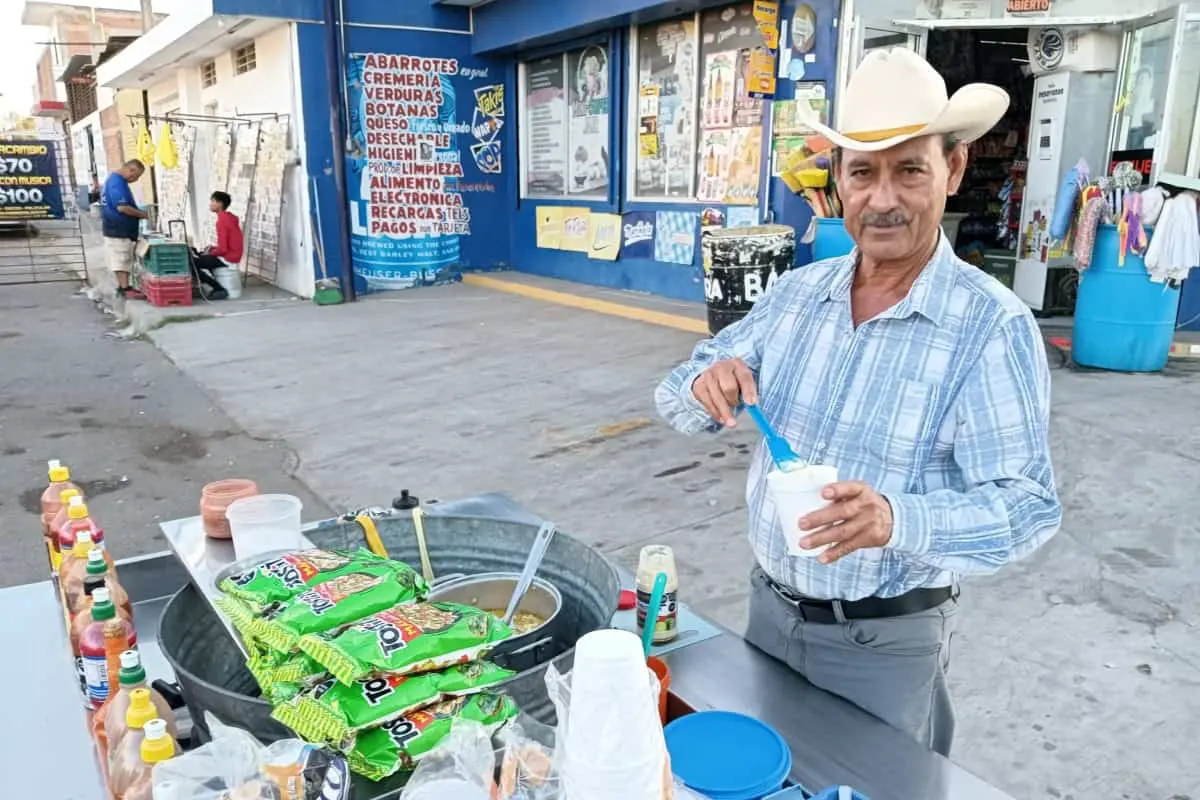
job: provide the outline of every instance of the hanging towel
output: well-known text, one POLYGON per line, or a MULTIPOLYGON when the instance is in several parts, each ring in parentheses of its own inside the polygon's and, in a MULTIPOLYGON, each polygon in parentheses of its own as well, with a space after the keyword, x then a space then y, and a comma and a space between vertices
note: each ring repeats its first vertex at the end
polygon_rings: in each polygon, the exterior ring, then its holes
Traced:
POLYGON ((166 169, 172 169, 178 166, 178 156, 170 124, 164 123, 161 129, 157 149, 157 158, 160 165, 166 169))
POLYGON ((1142 192, 1143 211, 1142 216, 1144 225, 1152 227, 1156 225, 1160 216, 1166 197, 1165 191, 1161 188, 1156 186, 1147 189, 1142 192))
POLYGON ((1073 253, 1077 267, 1082 272, 1089 267, 1093 257, 1095 237, 1099 225, 1108 215, 1108 203, 1098 190, 1093 196, 1086 200, 1077 225, 1075 239, 1073 245, 1073 253))
POLYGON ((1166 201, 1145 256, 1146 267, 1152 281, 1160 283, 1184 280, 1192 267, 1200 266, 1200 228, 1197 217, 1197 194, 1190 192, 1184 192, 1166 201))
POLYGON ((154 163, 156 154, 155 145, 146 122, 144 119, 138 121, 136 128, 136 138, 137 142, 136 149, 138 159, 148 168, 154 163))

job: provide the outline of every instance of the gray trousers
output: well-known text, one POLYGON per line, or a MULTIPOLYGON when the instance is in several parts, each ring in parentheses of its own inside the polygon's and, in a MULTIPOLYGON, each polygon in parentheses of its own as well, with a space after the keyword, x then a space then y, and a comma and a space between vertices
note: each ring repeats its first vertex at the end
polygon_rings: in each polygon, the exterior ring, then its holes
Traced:
POLYGON ((949 665, 949 644, 957 622, 958 600, 952 599, 935 608, 914 614, 883 619, 849 620, 839 624, 806 623, 797 608, 772 589, 764 572, 756 566, 752 572, 748 627, 744 640, 792 668, 814 685, 851 702, 938 753, 948 756, 953 739, 955 718, 946 678, 949 665))

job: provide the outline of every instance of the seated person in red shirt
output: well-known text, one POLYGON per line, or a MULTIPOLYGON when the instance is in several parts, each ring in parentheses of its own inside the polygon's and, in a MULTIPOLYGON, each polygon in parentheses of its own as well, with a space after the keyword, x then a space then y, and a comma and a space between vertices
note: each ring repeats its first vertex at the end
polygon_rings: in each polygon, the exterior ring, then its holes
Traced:
POLYGON ((216 191, 211 195, 209 209, 217 215, 216 222, 217 244, 207 249, 204 253, 194 252, 193 257, 198 279, 209 288, 208 298, 214 300, 226 299, 229 295, 212 274, 214 269, 225 267, 235 269, 243 256, 244 240, 237 216, 227 210, 231 203, 231 195, 222 191, 216 191))

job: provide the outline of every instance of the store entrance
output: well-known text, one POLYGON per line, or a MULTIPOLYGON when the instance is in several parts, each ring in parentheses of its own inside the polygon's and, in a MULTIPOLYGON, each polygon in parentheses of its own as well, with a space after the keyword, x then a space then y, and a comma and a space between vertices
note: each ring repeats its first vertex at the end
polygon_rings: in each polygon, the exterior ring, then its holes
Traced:
POLYGON ((958 194, 948 199, 944 221, 945 230, 960 257, 994 275, 1008 287, 1013 288, 1020 226, 1022 196, 1028 165, 1027 137, 1030 125, 1034 78, 1030 74, 1027 49, 1028 29, 931 30, 927 42, 927 59, 945 79, 950 94, 970 82, 984 82, 1003 87, 1011 97, 1010 109, 992 131, 971 145, 967 173, 958 194))

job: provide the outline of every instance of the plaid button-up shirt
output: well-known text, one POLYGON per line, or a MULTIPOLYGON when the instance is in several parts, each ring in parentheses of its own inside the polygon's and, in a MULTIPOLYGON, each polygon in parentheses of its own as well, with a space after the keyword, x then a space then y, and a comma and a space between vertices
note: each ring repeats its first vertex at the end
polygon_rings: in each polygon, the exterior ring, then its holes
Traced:
POLYGON ((751 463, 746 492, 749 514, 749 539, 758 562, 772 579, 808 597, 851 600, 871 596, 895 596, 916 588, 952 585, 958 575, 989 573, 1036 550, 1058 530, 1062 518, 1049 453, 1050 376, 1040 329, 1026 305, 991 277, 957 258, 945 238, 902 302, 854 328, 849 298, 858 253, 816 263, 787 272, 745 318, 697 345, 690 360, 675 369, 656 390, 657 407, 674 428, 689 434, 721 429, 692 395, 692 382, 716 360, 740 356, 756 375, 761 410, 803 460, 837 466, 840 479, 864 481, 886 497, 893 509, 893 534, 886 548, 861 549, 827 567, 812 559, 790 557, 764 479, 773 464, 761 441, 751 463))

